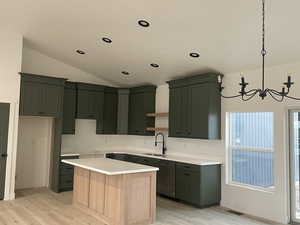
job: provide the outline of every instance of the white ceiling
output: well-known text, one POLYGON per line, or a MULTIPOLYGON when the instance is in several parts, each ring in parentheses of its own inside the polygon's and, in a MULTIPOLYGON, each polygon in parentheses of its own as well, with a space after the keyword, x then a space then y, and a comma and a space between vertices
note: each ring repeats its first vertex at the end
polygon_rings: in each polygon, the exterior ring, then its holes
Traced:
MULTIPOLYGON (((83 0, 11 0, 7 1, 1 0, 0 26, 8 26, 23 34, 27 44, 43 53, 117 84, 125 86, 146 83, 161 84, 172 78, 213 70, 225 73, 257 68, 261 63, 260 53, 261 43, 261 0, 165 0, 161 1, 139 0, 91 0, 87 1, 83 0), (150 28, 144 28, 137 25, 138 19, 145 19, 151 23, 150 28), (200 52, 201 58, 189 58, 189 53, 194 51, 200 52), (107 44, 101 41, 101 37, 108 37, 113 40, 113 44, 107 44), (87 55, 79 55, 75 53, 77 48, 86 51, 87 55), (120 73, 124 70, 129 71, 132 76, 126 77, 120 73), (157 69, 149 66, 150 62, 161 65, 157 69)), ((267 0, 267 46, 268 50, 267 65, 273 65, 300 60, 300 32, 299 28, 300 14, 300 0, 267 0)))

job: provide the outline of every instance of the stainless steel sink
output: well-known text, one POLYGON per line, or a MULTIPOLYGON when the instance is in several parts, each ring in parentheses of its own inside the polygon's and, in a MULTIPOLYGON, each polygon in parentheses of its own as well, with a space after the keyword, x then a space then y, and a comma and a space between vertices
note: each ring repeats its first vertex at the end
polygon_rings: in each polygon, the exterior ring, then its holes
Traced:
POLYGON ((165 155, 152 153, 144 153, 144 155, 154 156, 161 157, 167 157, 165 155))

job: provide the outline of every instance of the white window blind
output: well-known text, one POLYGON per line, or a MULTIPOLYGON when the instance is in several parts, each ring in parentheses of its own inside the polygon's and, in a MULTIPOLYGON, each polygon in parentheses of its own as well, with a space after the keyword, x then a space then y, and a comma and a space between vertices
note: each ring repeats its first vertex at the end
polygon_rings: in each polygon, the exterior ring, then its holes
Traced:
POLYGON ((273 112, 244 112, 240 113, 229 113, 229 141, 228 145, 230 182, 266 188, 274 186, 273 163, 274 147, 273 145, 274 141, 273 112))

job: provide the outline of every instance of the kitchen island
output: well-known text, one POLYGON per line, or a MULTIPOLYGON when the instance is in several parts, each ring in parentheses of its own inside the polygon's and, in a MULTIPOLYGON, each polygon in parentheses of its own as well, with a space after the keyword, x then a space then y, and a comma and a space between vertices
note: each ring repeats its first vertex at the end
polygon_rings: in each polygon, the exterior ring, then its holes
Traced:
POLYGON ((156 173, 159 168, 132 163, 119 161, 111 159, 97 158, 91 158, 87 159, 82 159, 62 160, 64 163, 75 166, 74 180, 73 204, 77 206, 87 208, 96 212, 99 217, 105 224, 112 225, 144 225, 154 223, 156 214, 156 173))

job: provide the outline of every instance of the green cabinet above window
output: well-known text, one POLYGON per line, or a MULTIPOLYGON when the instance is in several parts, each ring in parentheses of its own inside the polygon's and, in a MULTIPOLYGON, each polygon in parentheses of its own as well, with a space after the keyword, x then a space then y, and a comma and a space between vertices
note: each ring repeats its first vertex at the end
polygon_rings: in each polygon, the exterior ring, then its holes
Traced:
POLYGON ((65 79, 49 77, 25 73, 21 73, 21 81, 20 104, 20 115, 27 116, 39 116, 58 117, 62 117, 63 111, 63 103, 64 89, 65 79))
POLYGON ((210 73, 177 80, 169 81, 169 87, 170 91, 169 100, 169 136, 172 137, 186 138, 205 139, 221 139, 220 129, 221 131, 221 100, 219 92, 217 79, 218 75, 210 73))

